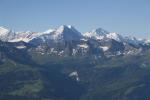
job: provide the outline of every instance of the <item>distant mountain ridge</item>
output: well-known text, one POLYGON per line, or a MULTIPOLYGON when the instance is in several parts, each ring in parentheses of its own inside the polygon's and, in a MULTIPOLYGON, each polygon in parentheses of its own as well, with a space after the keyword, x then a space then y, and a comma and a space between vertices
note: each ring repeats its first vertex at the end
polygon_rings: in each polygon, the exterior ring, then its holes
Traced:
POLYGON ((29 31, 23 32, 15 32, 9 29, 4 27, 0 27, 0 40, 10 42, 17 42, 21 41, 28 42, 32 40, 33 39, 42 37, 46 36, 50 36, 48 37, 55 40, 58 40, 62 38, 67 39, 72 39, 70 40, 74 39, 89 38, 93 38, 99 40, 106 38, 113 39, 121 42, 122 41, 127 41, 131 42, 132 40, 132 42, 145 43, 145 44, 150 43, 150 40, 144 39, 138 39, 134 37, 125 37, 117 33, 113 32, 109 32, 101 28, 98 28, 93 30, 89 32, 82 33, 80 32, 72 26, 70 25, 63 25, 55 29, 50 29, 44 32, 33 32, 29 31))
MULTIPOLYGON (((83 33, 80 32, 72 26, 70 25, 63 25, 59 27, 54 29, 50 29, 44 32, 33 32, 29 31, 25 32, 15 32, 9 29, 2 27, 0 27, 0 40, 4 42, 9 42, 13 43, 20 42, 25 42, 32 45, 36 46, 36 47, 35 51, 44 54, 46 53, 59 56, 64 56, 68 55, 73 56, 86 56, 93 55, 97 57, 107 56, 107 57, 119 55, 135 54, 150 50, 150 41, 145 39, 138 39, 134 37, 125 37, 117 33, 115 33, 109 32, 101 28, 96 29, 89 32, 83 33)), ((24 46, 20 46, 20 44, 17 48, 22 49, 26 47, 24 46)))

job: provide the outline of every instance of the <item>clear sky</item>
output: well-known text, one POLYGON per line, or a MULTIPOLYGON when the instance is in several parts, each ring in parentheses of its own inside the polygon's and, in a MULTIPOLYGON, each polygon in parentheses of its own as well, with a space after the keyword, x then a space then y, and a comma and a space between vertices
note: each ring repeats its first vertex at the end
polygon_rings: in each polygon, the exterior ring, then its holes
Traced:
POLYGON ((133 36, 150 38, 150 0, 0 0, 0 26, 4 26, 8 27, 17 31, 23 31, 27 30, 36 31, 44 31, 50 28, 58 27, 58 26, 66 24, 72 25, 76 27, 80 32, 85 32, 100 27, 107 30, 108 31, 113 32, 117 32, 121 34, 129 35, 133 36))

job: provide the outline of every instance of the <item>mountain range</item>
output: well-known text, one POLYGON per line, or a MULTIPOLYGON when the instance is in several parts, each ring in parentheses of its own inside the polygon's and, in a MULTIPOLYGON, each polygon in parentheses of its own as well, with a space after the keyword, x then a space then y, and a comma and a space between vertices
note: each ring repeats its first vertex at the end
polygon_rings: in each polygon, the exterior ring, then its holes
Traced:
POLYGON ((96 29, 89 32, 82 33, 70 25, 63 25, 55 29, 50 29, 44 32, 33 32, 29 31, 23 32, 16 32, 10 29, 4 27, 0 27, 0 100, 149 100, 150 96, 149 94, 150 90, 150 40, 142 39, 138 39, 134 37, 126 37, 121 35, 121 34, 109 32, 101 28, 96 29))
POLYGON ((44 41, 49 40, 57 41, 62 39, 67 40, 72 40, 87 39, 91 38, 96 40, 111 39, 115 40, 119 42, 127 42, 135 44, 149 44, 150 42, 150 40, 142 39, 138 39, 134 37, 125 37, 117 33, 113 32, 109 32, 101 28, 98 28, 93 30, 89 32, 83 33, 81 33, 76 29, 72 26, 70 25, 63 25, 55 29, 50 29, 44 32, 33 32, 29 31, 23 32, 15 32, 10 29, 8 29, 4 27, 0 27, 0 38, 2 41, 13 42, 17 42, 21 41, 28 42, 32 41, 34 39, 39 38, 43 38, 43 42, 44 41), (48 37, 44 39, 45 36, 46 37, 46 36, 48 37))
MULTIPOLYGON (((142 39, 138 39, 134 37, 125 37, 117 33, 115 33, 109 32, 101 28, 96 29, 89 32, 83 33, 81 33, 72 26, 70 25, 63 25, 55 29, 50 29, 44 32, 33 32, 29 31, 25 32, 15 32, 9 29, 2 27, 0 27, 0 40, 4 42, 9 42, 14 43, 19 42, 23 42, 36 46, 37 48, 41 48, 46 45, 49 50, 49 53, 61 56, 62 55, 85 55, 85 56, 90 54, 95 55, 100 57, 105 56, 109 57, 110 56, 121 55, 132 54, 136 54, 140 52, 146 51, 150 49, 150 40, 142 39)), ((16 48, 22 48, 26 46, 24 46, 19 46, 16 48)), ((41 50, 42 53, 42 48, 41 50)))

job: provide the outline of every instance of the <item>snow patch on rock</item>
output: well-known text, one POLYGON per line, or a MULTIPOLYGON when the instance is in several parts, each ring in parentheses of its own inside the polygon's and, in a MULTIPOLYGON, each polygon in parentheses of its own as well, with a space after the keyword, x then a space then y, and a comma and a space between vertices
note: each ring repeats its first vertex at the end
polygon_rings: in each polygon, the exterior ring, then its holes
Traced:
POLYGON ((69 74, 70 77, 75 77, 76 79, 76 81, 80 81, 79 76, 77 71, 75 71, 69 74))
POLYGON ((80 44, 76 46, 78 46, 78 47, 87 49, 88 47, 88 45, 86 44, 80 44))
POLYGON ((100 46, 100 47, 103 51, 107 51, 109 48, 110 47, 104 46, 100 46))

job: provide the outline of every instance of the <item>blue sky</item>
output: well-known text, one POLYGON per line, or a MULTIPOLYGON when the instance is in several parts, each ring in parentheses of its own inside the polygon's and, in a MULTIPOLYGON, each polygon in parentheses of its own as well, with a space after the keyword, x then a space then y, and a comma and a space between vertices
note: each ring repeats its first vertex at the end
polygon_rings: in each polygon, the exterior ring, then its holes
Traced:
POLYGON ((84 32, 100 27, 107 30, 107 31, 114 32, 119 32, 117 33, 128 35, 140 37, 150 38, 150 0, 0 0, 0 26, 5 26, 13 29, 17 31, 23 31, 27 30, 36 31, 44 31, 50 28, 58 27, 58 26, 66 24, 72 25, 76 27, 79 31, 84 32))

